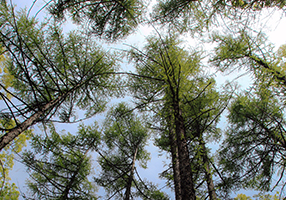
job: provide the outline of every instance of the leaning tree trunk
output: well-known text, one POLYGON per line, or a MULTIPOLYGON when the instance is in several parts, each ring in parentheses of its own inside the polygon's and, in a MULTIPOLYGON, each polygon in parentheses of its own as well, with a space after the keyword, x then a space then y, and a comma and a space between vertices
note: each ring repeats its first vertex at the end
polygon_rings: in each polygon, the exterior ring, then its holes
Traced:
POLYGON ((18 125, 3 135, 0 139, 0 151, 11 142, 24 131, 26 130, 33 125, 48 111, 52 109, 57 105, 63 102, 67 97, 68 96, 80 87, 85 83, 89 81, 92 77, 84 81, 81 81, 75 85, 75 86, 68 90, 64 92, 59 96, 43 105, 39 110, 23 122, 18 125))
POLYGON ((136 147, 133 157, 133 159, 130 173, 128 181, 127 188, 126 186, 125 198, 124 200, 128 200, 130 199, 131 189, 133 178, 134 171, 136 158, 138 149, 138 147, 136 147))
POLYGON ((66 98, 66 96, 71 92, 67 92, 69 93, 64 94, 49 102, 42 106, 40 110, 39 110, 23 122, 9 131, 0 138, 0 151, 18 136, 24 131, 26 130, 36 122, 42 116, 49 110, 55 107, 55 105, 56 105, 64 99, 66 98))

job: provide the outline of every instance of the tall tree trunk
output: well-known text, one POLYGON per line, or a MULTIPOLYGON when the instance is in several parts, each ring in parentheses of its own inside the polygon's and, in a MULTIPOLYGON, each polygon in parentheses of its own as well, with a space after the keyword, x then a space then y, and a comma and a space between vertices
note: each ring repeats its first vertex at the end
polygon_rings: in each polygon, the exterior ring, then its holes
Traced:
POLYGON ((123 200, 128 200, 130 199, 131 189, 133 178, 134 171, 136 158, 138 149, 138 147, 136 147, 133 157, 131 169, 128 181, 127 188, 126 186, 125 199, 123 200))
POLYGON ((193 180, 192 171, 190 163, 190 161, 188 149, 186 136, 185 131, 184 120, 179 107, 179 103, 178 102, 174 102, 175 122, 178 151, 179 163, 180 172, 181 190, 181 196, 183 200, 196 200, 196 198, 193 180))
MULTIPOLYGON (((172 165, 174 180, 175 192, 175 196, 176 200, 182 200, 181 187, 180 174, 179 162, 178 149, 175 132, 174 128, 174 124, 169 124, 169 129, 170 127, 169 134, 169 138, 171 151, 172 159, 172 165)), ((171 118, 170 120, 169 118, 169 122, 172 122, 171 118)))
POLYGON ((203 162, 205 169, 205 175, 207 183, 208 191, 209 195, 209 199, 212 200, 217 200, 217 196, 216 194, 214 185, 210 168, 208 155, 207 154, 207 150, 204 142, 202 137, 201 137, 199 142, 202 150, 202 154, 203 162))

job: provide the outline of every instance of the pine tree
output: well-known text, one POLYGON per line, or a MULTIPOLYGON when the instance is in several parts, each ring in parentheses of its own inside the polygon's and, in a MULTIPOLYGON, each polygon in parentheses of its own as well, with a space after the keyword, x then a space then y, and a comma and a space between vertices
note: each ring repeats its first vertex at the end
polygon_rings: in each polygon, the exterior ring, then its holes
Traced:
POLYGON ((29 150, 23 153, 22 160, 30 172, 30 179, 28 180, 28 184, 30 195, 25 195, 25 198, 30 199, 56 199, 60 200, 77 199, 87 199, 85 200, 97 199, 95 193, 95 187, 89 179, 92 171, 91 156, 90 158, 91 153, 97 149, 100 141, 100 134, 97 129, 97 125, 89 126, 80 125, 76 134, 75 133, 59 134, 56 130, 54 125, 51 123, 44 126, 45 131, 45 135, 37 135, 33 136, 31 144, 33 150, 29 150))
POLYGON ((83 32, 70 32, 66 38, 59 26, 53 23, 46 26, 40 25, 33 19, 28 19, 25 12, 21 12, 16 16, 14 10, 5 5, 1 4, 1 12, 2 10, 0 41, 8 56, 8 61, 5 67, 10 75, 13 76, 10 91, 1 82, 1 89, 6 93, 0 93, 6 108, 1 110, 1 119, 6 120, 12 119, 16 122, 15 127, 3 128, 0 130, 4 133, 0 140, 0 150, 3 148, 24 131, 33 125, 41 121, 48 121, 52 119, 64 122, 69 122, 75 118, 75 109, 77 108, 85 111, 85 117, 89 117, 99 112, 103 111, 108 97, 113 93, 114 85, 115 60, 105 52, 99 49, 89 36, 83 32))
POLYGON ((149 154, 145 149, 146 144, 149 136, 149 132, 142 118, 137 117, 126 104, 120 103, 109 112, 104 124, 104 136, 103 134, 104 147, 99 151, 101 156, 99 161, 102 171, 99 178, 95 179, 97 183, 105 188, 108 198, 120 198, 126 200, 132 199, 136 196, 140 196, 144 199, 164 197, 166 199, 167 197, 161 192, 151 183, 144 183, 137 172, 136 168, 138 165, 144 168, 147 168, 146 163, 149 158, 149 154), (133 192, 132 188, 136 190, 133 192))

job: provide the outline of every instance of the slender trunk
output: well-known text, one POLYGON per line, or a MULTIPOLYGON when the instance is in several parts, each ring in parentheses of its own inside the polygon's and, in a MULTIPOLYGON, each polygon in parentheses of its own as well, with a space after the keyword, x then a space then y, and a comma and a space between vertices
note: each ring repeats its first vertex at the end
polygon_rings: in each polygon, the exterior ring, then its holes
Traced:
POLYGON ((179 162, 180 173, 181 189, 181 196, 183 200, 196 200, 196 198, 193 180, 192 172, 187 144, 187 141, 185 131, 184 120, 181 113, 178 102, 174 102, 175 121, 176 133, 178 150, 179 162))
POLYGON ((58 103, 62 101, 69 95, 84 84, 85 83, 90 80, 90 78, 82 82, 80 82, 69 90, 68 90, 53 100, 50 101, 41 107, 40 110, 35 113, 23 122, 6 133, 0 138, 0 151, 18 136, 24 131, 37 122, 37 120, 49 110, 55 107, 58 103))
POLYGON ((0 151, 18 136, 24 131, 28 129, 31 126, 47 111, 52 108, 66 97, 69 93, 69 92, 67 93, 62 95, 44 105, 40 110, 35 113, 19 125, 12 129, 1 137, 0 140, 0 151))
POLYGON ((207 183, 208 191, 209 195, 209 199, 212 200, 217 200, 217 196, 216 194, 214 185, 210 168, 208 154, 207 156, 207 151, 205 145, 205 144, 202 138, 200 138, 200 144, 202 151, 202 155, 203 161, 205 168, 205 175, 207 183))
POLYGON ((85 153, 78 166, 76 171, 70 179, 69 183, 66 186, 61 197, 60 196, 60 200, 64 200, 68 199, 68 195, 70 191, 71 187, 72 188, 75 181, 76 177, 78 174, 82 166, 82 164, 84 160, 85 159, 87 154, 89 150, 89 148, 85 153))
POLYGON ((138 147, 136 147, 135 152, 133 156, 133 159, 130 173, 127 185, 125 195, 125 199, 123 200, 129 200, 130 198, 131 190, 131 186, 132 184, 134 171, 136 158, 138 149, 138 147))
POLYGON ((171 150, 172 160, 172 165, 174 180, 175 192, 175 196, 176 200, 182 200, 181 191, 180 171, 179 164, 178 148, 177 144, 176 137, 174 130, 173 125, 170 125, 169 136, 171 150))

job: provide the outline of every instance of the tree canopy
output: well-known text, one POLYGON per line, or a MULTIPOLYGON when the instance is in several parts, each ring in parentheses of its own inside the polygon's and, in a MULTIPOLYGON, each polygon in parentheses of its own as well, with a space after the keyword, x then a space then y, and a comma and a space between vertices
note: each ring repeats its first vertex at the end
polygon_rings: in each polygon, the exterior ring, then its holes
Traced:
POLYGON ((5 108, 1 110, 1 115, 3 119, 7 118, 12 119, 16 122, 15 127, 5 128, 1 129, 7 133, 0 138, 0 149, 2 149, 23 131, 39 121, 49 121, 52 117, 56 117, 56 120, 65 122, 74 121, 76 115, 74 110, 77 108, 85 111, 85 117, 89 117, 103 110, 106 103, 106 98, 112 93, 115 81, 113 75, 115 71, 115 59, 96 46, 95 42, 89 41, 90 37, 86 33, 78 31, 73 31, 66 36, 64 36, 60 27, 55 23, 48 24, 46 28, 38 24, 35 19, 28 19, 25 12, 21 11, 16 17, 12 8, 2 4, 1 9, 3 13, 1 25, 1 42, 6 54, 10 56, 4 68, 9 71, 8 75, 13 77, 10 83, 11 90, 1 83, 1 89, 6 92, 2 96, 5 108), (9 96, 12 96, 17 101, 10 101, 9 96))
POLYGON ((47 2, 35 0, 27 8, 15 6, 18 2, 0 1, 0 161, 1 165, 0 197, 4 199, 20 199, 20 190, 9 176, 16 160, 24 164, 29 175, 27 182, 28 190, 21 193, 23 199, 132 199, 167 200, 173 197, 177 200, 218 199, 285 199, 285 151, 286 147, 285 130, 286 44, 272 44, 268 39, 268 31, 261 25, 277 13, 284 20, 286 0, 194 0, 188 1, 160 0, 156 1, 126 0, 99 1, 95 0, 52 0, 47 2), (154 150, 163 154, 164 162, 159 166, 150 166, 149 162, 156 159, 154 150), (241 189, 250 189, 260 192, 252 197, 235 193, 241 189), (248 83, 241 83, 239 73, 247 74, 248 83), (236 76, 221 84, 220 78, 225 75, 236 76), (153 33, 145 36, 146 26, 152 27, 153 33), (132 43, 134 35, 140 42, 139 47, 132 43), (154 167, 162 171, 158 174, 151 174, 154 167), (74 25, 71 31, 65 30, 69 23, 74 25), (155 177, 163 179, 160 186, 155 177), (127 46, 120 45, 124 39, 127 46), (238 86, 248 84, 243 89, 238 86), (36 9, 35 15, 30 14, 36 9), (45 17, 39 17, 40 12, 45 17), (275 191, 279 193, 266 194, 275 191))

